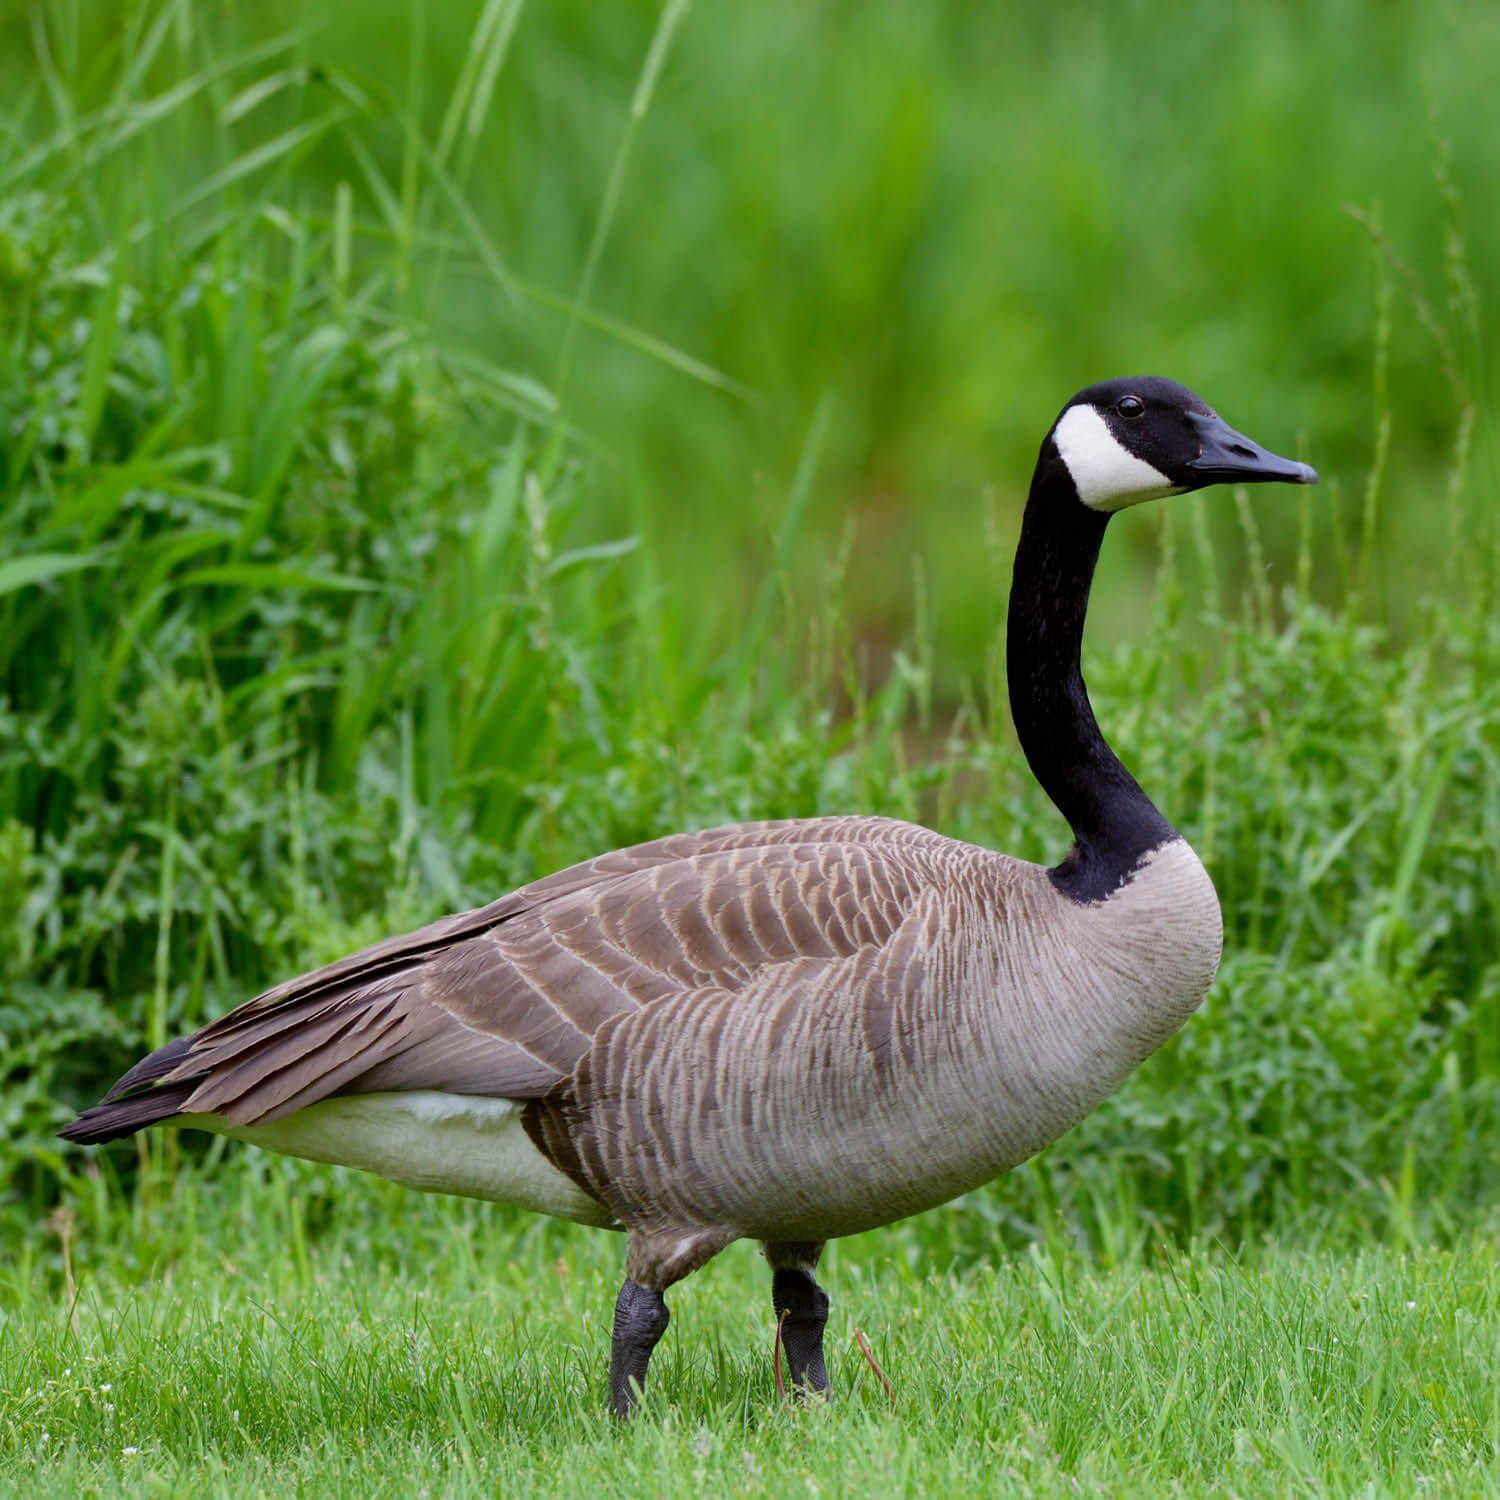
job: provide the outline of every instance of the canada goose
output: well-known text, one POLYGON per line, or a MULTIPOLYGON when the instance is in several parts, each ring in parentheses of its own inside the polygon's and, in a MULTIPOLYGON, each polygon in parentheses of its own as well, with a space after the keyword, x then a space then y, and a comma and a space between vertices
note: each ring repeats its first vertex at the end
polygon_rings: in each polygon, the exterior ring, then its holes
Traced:
POLYGON ((626 1276, 615 1307, 609 1384, 615 1414, 631 1411, 669 1317, 662 1293, 739 1237, 762 1241, 794 1386, 827 1390, 822 1343, 828 1300, 813 1274, 825 1242, 940 1205, 1030 1157, 1088 1114, 1201 1003, 1221 957, 1221 915, 1209 875, 1102 739, 1079 670, 1082 627, 1098 549, 1111 514, 1142 501, 1228 481, 1315 483, 1310 466, 1274 456, 1233 430, 1184 386, 1142 376, 1090 385, 1067 404, 1043 441, 1025 509, 1009 605, 1008 669, 1012 716, 1030 768, 1073 829, 1072 849, 1050 870, 887 818, 848 816, 751 824, 676 835, 601 856, 287 982, 143 1059, 61 1133, 74 1142, 104 1142, 160 1121, 199 1127, 314 1160, 349 1164, 419 1188, 493 1199, 627 1233, 626 1276))

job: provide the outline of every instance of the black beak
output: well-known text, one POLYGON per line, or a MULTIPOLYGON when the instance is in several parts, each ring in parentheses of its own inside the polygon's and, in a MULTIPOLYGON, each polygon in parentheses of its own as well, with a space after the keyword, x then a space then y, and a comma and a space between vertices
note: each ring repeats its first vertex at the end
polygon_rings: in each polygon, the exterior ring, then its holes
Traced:
POLYGON ((1283 482, 1313 484, 1319 480, 1316 471, 1307 464, 1274 455, 1227 425, 1217 415, 1189 412, 1188 417, 1201 442, 1200 454, 1185 466, 1202 486, 1219 483, 1283 482))

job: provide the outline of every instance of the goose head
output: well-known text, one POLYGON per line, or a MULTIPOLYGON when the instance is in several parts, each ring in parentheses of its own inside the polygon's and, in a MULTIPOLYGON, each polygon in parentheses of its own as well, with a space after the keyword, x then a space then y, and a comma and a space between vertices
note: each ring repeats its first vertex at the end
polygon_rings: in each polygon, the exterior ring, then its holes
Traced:
POLYGON ((1309 484, 1317 482, 1317 472, 1305 463, 1277 456, 1229 426, 1202 399, 1183 386, 1160 376, 1121 377, 1084 388, 1064 408, 1043 445, 1043 464, 1055 455, 1064 467, 1081 504, 1106 515, 1144 501, 1220 483, 1288 482, 1309 484))

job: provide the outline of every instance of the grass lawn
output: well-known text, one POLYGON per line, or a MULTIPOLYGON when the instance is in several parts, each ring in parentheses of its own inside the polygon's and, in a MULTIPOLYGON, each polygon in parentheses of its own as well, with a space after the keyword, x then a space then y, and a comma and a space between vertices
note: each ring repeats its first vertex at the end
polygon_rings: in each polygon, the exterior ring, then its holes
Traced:
POLYGON ((1500 1494, 1500 1237, 1476 1228, 1445 1249, 1309 1251, 1282 1248, 1150 1250, 1115 1266, 1038 1248, 951 1273, 924 1254, 928 1228, 963 1205, 829 1249, 831 1405, 798 1407, 779 1400, 772 1378, 768 1273, 752 1245, 737 1245, 672 1293, 673 1324, 657 1355, 644 1413, 624 1432, 605 1413, 608 1326, 623 1253, 617 1237, 349 1180, 340 1195, 347 1214, 304 1238, 300 1196, 242 1185, 239 1162, 228 1161, 218 1184, 195 1179, 158 1210, 177 1248, 156 1265, 133 1264, 132 1245, 73 1248, 81 1264, 75 1324, 54 1274, 8 1273, 0 1291, 0 1482, 27 1496, 136 1495, 871 1494, 1488 1496, 1500 1494), (896 1390, 892 1403, 855 1348, 857 1327, 896 1390))

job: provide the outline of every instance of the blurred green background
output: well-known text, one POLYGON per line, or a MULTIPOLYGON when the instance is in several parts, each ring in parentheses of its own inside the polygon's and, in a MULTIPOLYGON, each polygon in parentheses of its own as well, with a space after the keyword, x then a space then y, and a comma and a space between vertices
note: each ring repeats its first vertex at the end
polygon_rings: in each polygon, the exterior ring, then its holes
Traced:
MULTIPOLYGON (((137 99, 162 99, 207 68, 218 72, 155 122, 147 163, 128 155, 99 170, 97 234, 144 164, 162 210, 178 224, 223 207, 193 190, 227 162, 270 144, 264 168, 237 179, 246 203, 331 221, 344 183, 355 260, 386 257, 405 231, 392 302, 449 350, 480 357, 546 412, 555 398, 606 467, 586 530, 645 532, 670 587, 686 590, 709 643, 720 646, 765 572, 768 546, 821 401, 828 403, 798 562, 813 584, 848 532, 848 603, 877 677, 886 651, 912 632, 914 553, 924 560, 944 691, 981 674, 998 610, 985 530, 992 509, 1008 538, 1040 433, 1073 389, 1118 372, 1161 372, 1186 381, 1267 446, 1304 452, 1325 474, 1319 558, 1353 522, 1376 451, 1376 333, 1388 318, 1391 504, 1379 520, 1400 570, 1383 580, 1395 603, 1429 587, 1460 540, 1436 523, 1462 408, 1484 409, 1496 355, 1473 341, 1459 257, 1484 287, 1500 265, 1492 63, 1500 51, 1500 10, 1483 0, 1192 7, 1157 3, 914 6, 903 0, 667 8, 662 66, 642 118, 630 111, 663 9, 646 2, 109 6, 76 0, 53 15, 11 7, 0 31, 4 92, 40 127, 58 92, 37 63, 41 46, 78 110, 120 98, 120 56, 163 19, 168 33, 129 85, 137 99), (720 373, 700 379, 630 337, 568 322, 581 287, 588 307, 720 373), (1377 220, 1402 263, 1384 262, 1348 205, 1377 220), (615 164, 617 193, 592 271, 589 256, 615 164), (380 203, 373 169, 402 201, 380 203)), ((1100 630, 1138 630, 1155 528, 1122 525, 1100 584, 1100 630)), ((1293 507, 1258 497, 1273 568, 1289 561, 1293 507)), ((1243 566, 1241 543, 1225 504, 1215 520, 1230 568, 1243 566)), ((1484 422, 1475 462, 1494 475, 1484 422)))

